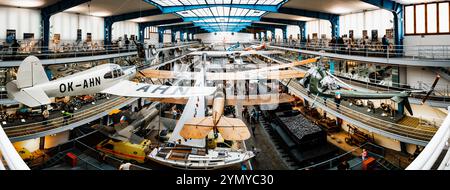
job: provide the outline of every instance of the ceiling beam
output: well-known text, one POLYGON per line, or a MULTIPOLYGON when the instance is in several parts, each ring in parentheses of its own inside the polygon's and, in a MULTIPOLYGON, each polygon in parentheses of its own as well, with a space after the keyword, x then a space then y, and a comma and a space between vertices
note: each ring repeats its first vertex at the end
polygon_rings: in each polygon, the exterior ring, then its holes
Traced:
POLYGON ((361 1, 378 7, 392 12, 395 12, 402 8, 403 5, 394 1, 390 0, 361 0, 361 1))
POLYGON ((260 19, 260 17, 256 16, 248 16, 250 17, 242 16, 225 16, 221 17, 221 16, 206 16, 202 17, 184 17, 185 22, 198 21, 209 19, 223 18, 232 19, 239 19, 244 20, 259 21, 260 19))
MULTIPOLYGON (((154 21, 144 22, 137 24, 143 27, 154 26, 169 24, 179 23, 183 22, 183 19, 179 18, 174 19, 164 20, 154 21)), ((188 24, 192 24, 190 23, 185 23, 188 24)))
POLYGON ((41 9, 41 14, 45 15, 46 16, 50 16, 63 11, 71 8, 91 1, 92 0, 62 0, 54 4, 48 6, 41 9))
POLYGON ((149 10, 139 11, 128 13, 123 14, 119 15, 115 15, 107 17, 105 17, 105 20, 108 20, 112 22, 112 23, 117 22, 129 20, 143 17, 154 16, 162 14, 161 10, 157 9, 151 9, 149 10))
POLYGON ((246 9, 250 9, 269 12, 277 12, 277 11, 279 7, 278 5, 262 5, 242 4, 213 4, 193 5, 172 6, 159 6, 159 5, 148 0, 143 0, 146 2, 158 7, 163 13, 175 13, 183 11, 184 11, 207 8, 216 7, 220 6, 221 7, 239 8, 246 9))
POLYGON ((287 20, 287 19, 270 18, 264 18, 264 17, 259 21, 263 22, 267 22, 278 23, 290 25, 297 25, 297 26, 302 24, 306 22, 306 21, 287 20))
POLYGON ((314 18, 328 20, 330 20, 334 18, 340 16, 336 14, 326 13, 322 12, 314 11, 299 9, 282 7, 280 8, 279 8, 278 12, 281 13, 299 16, 314 18))

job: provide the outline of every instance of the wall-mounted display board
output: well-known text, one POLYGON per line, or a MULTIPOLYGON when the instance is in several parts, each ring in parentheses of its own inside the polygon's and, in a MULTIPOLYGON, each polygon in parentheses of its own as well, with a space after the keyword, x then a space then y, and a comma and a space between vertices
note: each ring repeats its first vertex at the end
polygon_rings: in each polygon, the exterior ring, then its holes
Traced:
POLYGON ((23 39, 26 40, 34 40, 34 33, 23 33, 23 39))
POLYGON ((76 41, 78 42, 82 41, 82 30, 81 29, 77 29, 77 37, 76 41))
POLYGON ((368 31, 367 30, 364 30, 362 31, 363 35, 362 35, 364 39, 367 37, 368 37, 368 31))
POLYGON ((60 42, 60 34, 54 34, 53 37, 53 43, 55 44, 59 44, 60 42))
POLYGON ((372 36, 371 34, 372 40, 373 41, 378 41, 378 30, 372 30, 372 34, 371 32, 372 36))
POLYGON ((393 39, 394 38, 393 33, 394 32, 393 29, 386 29, 386 37, 390 39, 393 39))
POLYGON ((86 43, 87 42, 91 42, 92 40, 92 33, 87 33, 86 43))
POLYGON ((10 44, 13 43, 14 39, 16 39, 16 30, 11 29, 7 29, 6 36, 6 43, 10 44))

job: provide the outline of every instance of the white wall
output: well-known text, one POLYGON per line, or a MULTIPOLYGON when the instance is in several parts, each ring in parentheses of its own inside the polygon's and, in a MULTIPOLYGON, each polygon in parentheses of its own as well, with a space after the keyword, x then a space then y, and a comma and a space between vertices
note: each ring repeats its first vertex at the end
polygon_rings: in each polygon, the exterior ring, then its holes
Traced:
POLYGON ((287 28, 287 37, 289 40, 289 37, 291 34, 294 40, 298 40, 298 39, 300 32, 300 27, 298 26, 292 25, 288 25, 287 28))
POLYGON ((99 41, 104 40, 104 29, 103 31, 104 23, 104 19, 100 17, 91 16, 69 13, 60 13, 53 15, 50 19, 50 39, 52 39, 54 34, 60 34, 61 38, 61 41, 75 41, 77 37, 77 29, 82 29, 82 41, 85 41, 87 37, 87 33, 92 33, 92 41, 99 41))
POLYGON ((5 7, 0 7, 0 40, 3 41, 6 39, 6 29, 12 29, 16 30, 16 38, 19 40, 23 39, 23 33, 34 33, 34 39, 41 39, 41 31, 40 26, 41 18, 39 10, 19 8, 5 7))
POLYGON ((231 32, 217 32, 217 36, 213 33, 208 33, 196 34, 196 39, 200 39, 205 43, 224 43, 222 42, 229 43, 235 43, 239 42, 241 43, 245 43, 253 41, 254 37, 252 33, 234 33, 234 35, 231 35, 231 32))
POLYGON ((33 152, 39 149, 40 142, 40 138, 35 138, 37 139, 31 139, 23 141, 13 143, 14 147, 18 148, 22 148, 22 147, 28 150, 28 151, 33 152))
POLYGON ((150 39, 145 39, 145 43, 150 44, 158 44, 159 42, 159 37, 158 33, 150 33, 150 39))
MULTIPOLYGON (((434 82, 436 75, 436 73, 432 70, 432 67, 412 67, 412 66, 406 68, 406 75, 407 75, 406 79, 407 84, 408 84, 414 87, 419 87, 418 82, 420 81, 429 85, 430 85, 434 82)), ((450 82, 445 79, 445 78, 441 77, 436 87, 436 91, 443 91, 449 86, 450 88, 450 82)))
POLYGON ((172 41, 171 34, 166 34, 166 32, 163 36, 163 43, 171 43, 172 41))
MULTIPOLYGON (((112 40, 118 40, 120 36, 121 37, 124 38, 124 35, 127 35, 128 39, 129 37, 129 40, 131 35, 135 35, 137 37, 139 33, 138 30, 138 23, 129 21, 124 21, 120 22, 117 22, 112 25, 112 40)), ((102 26, 101 28, 103 28, 102 26)))
POLYGON ((422 56, 432 58, 432 57, 445 58, 450 58, 450 52, 449 47, 438 47, 441 46, 450 46, 450 35, 416 35, 412 36, 404 36, 404 46, 405 55, 410 56, 422 56), (435 46, 433 47, 417 47, 419 46, 435 46))
POLYGON ((332 32, 331 28, 331 24, 329 21, 325 20, 313 20, 315 21, 310 21, 306 22, 306 33, 307 37, 309 35, 312 40, 313 35, 312 37, 313 32, 318 34, 318 38, 320 39, 322 34, 326 34, 326 38, 331 38, 331 32, 332 32))
POLYGON ((378 37, 381 38, 385 35, 387 29, 391 29, 394 27, 393 20, 393 14, 386 10, 380 9, 378 10, 368 11, 360 13, 356 13, 340 16, 339 24, 340 28, 340 34, 341 36, 345 34, 349 35, 349 30, 354 30, 354 38, 362 38, 362 31, 367 29, 369 38, 370 38, 372 30, 378 30, 378 37))
POLYGON ((58 133, 54 135, 46 136, 45 139, 44 149, 47 149, 55 147, 59 145, 67 142, 68 140, 69 142, 69 137, 70 131, 63 131, 65 132, 58 133))

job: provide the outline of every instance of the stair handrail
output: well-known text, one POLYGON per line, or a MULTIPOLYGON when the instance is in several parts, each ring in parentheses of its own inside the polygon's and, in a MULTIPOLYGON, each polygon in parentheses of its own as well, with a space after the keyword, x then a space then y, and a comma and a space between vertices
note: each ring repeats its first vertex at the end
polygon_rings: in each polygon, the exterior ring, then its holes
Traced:
POLYGON ((406 169, 407 170, 430 170, 438 159, 441 153, 443 152, 446 145, 450 137, 450 114, 448 114, 441 126, 427 145, 418 156, 406 169))

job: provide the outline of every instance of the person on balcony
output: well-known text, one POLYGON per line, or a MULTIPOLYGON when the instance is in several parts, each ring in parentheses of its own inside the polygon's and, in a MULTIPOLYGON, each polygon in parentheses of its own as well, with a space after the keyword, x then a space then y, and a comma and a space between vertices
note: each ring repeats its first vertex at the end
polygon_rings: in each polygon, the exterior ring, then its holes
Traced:
POLYGON ((389 41, 387 37, 386 36, 385 34, 382 39, 382 46, 384 47, 382 47, 385 54, 387 54, 389 45, 389 41))

